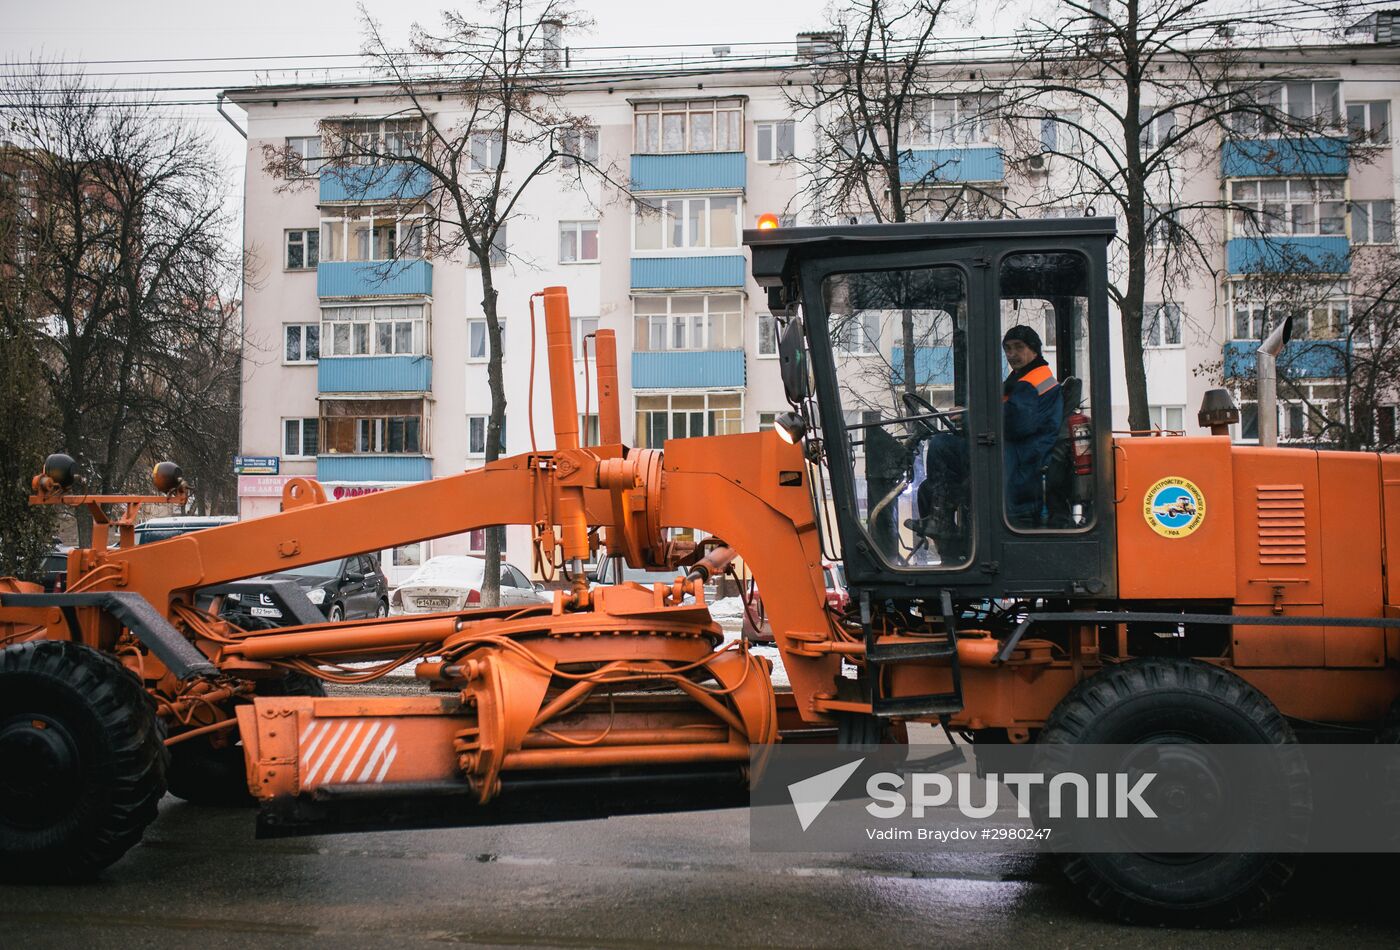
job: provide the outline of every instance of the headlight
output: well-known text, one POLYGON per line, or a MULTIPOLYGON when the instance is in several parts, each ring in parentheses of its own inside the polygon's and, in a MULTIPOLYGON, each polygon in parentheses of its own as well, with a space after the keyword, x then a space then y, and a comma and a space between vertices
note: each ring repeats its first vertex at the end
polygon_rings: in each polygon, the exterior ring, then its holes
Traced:
POLYGON ((233 602, 241 602, 242 598, 242 595, 238 593, 230 593, 226 595, 226 600, 233 602))
POLYGON ((315 605, 320 605, 326 600, 326 591, 322 588, 314 588, 308 592, 307 596, 311 603, 315 605))

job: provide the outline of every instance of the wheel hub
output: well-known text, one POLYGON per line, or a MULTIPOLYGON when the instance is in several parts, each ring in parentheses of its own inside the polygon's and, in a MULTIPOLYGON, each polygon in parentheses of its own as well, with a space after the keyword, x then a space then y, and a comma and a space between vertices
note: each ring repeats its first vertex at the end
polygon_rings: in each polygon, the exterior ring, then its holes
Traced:
POLYGON ((58 721, 42 714, 22 713, 0 723, 0 760, 7 764, 0 778, 0 810, 10 822, 26 827, 41 827, 68 812, 79 793, 82 770, 81 754, 72 734, 58 721))

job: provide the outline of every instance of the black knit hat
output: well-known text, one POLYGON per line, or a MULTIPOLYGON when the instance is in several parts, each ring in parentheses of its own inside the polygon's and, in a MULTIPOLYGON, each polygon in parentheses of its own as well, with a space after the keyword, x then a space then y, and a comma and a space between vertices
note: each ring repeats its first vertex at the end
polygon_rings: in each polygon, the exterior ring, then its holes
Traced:
POLYGON ((1034 329, 1025 325, 1017 325, 1010 328, 1003 337, 1003 344, 1015 340, 1023 343, 1035 352, 1038 357, 1042 354, 1042 342, 1040 337, 1034 329))

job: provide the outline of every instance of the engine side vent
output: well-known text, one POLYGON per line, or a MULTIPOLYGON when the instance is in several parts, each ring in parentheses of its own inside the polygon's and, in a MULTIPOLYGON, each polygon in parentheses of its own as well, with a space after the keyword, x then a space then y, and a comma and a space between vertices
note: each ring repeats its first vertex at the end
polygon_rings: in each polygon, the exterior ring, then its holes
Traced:
POLYGON ((1262 564, 1307 564, 1307 559, 1304 485, 1257 485, 1258 560, 1262 564))

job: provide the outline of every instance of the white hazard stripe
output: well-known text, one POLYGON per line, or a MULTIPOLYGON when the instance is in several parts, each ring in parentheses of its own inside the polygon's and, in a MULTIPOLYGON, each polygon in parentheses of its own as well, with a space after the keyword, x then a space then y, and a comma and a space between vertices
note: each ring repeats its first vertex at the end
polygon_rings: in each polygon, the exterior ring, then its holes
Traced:
POLYGON ((382 783, 397 756, 398 746, 394 739, 396 727, 381 720, 357 720, 316 720, 304 729, 300 738, 299 758, 302 768, 302 788, 310 788, 318 784, 347 783, 382 783))

